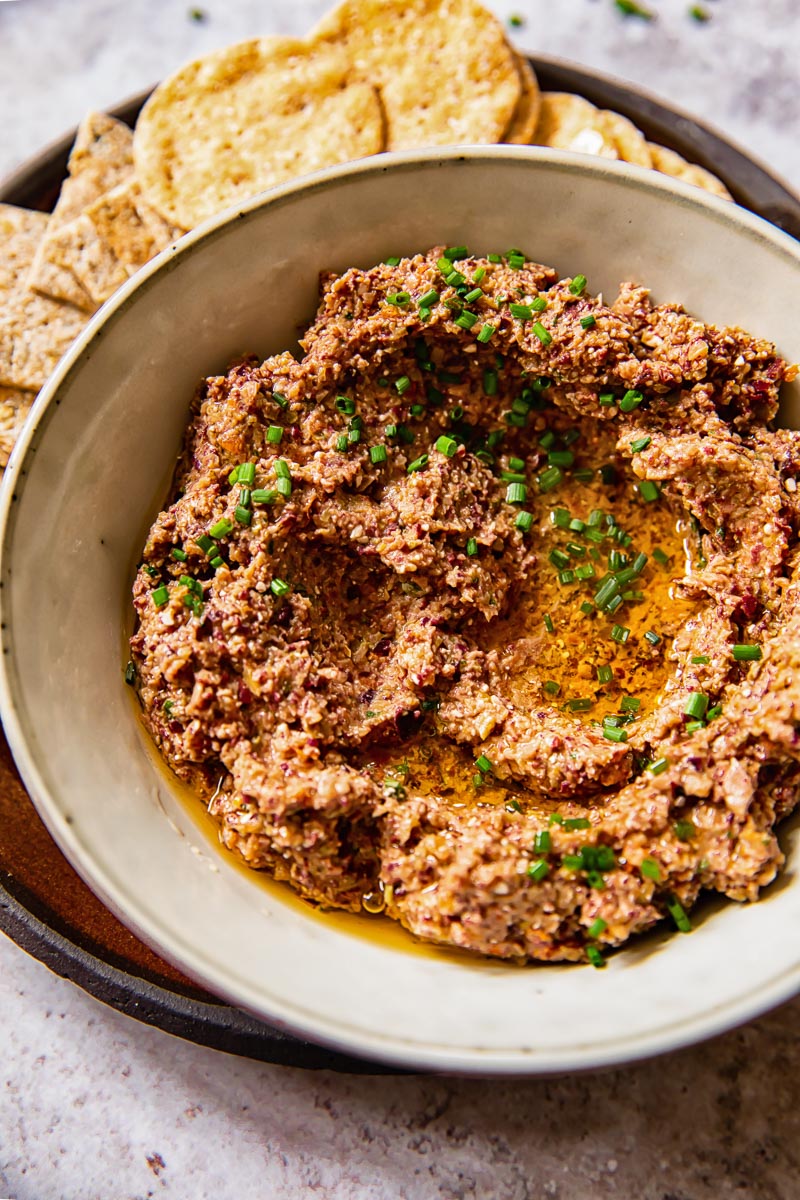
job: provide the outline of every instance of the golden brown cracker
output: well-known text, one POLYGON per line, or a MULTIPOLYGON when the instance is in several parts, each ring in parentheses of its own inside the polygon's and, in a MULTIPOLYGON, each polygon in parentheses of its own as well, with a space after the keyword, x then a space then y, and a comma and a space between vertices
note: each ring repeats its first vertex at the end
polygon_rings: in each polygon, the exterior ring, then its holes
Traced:
POLYGON ((46 215, 0 203, 0 385, 34 391, 40 388, 60 358, 85 325, 87 316, 74 306, 42 296, 27 287, 27 278, 36 249, 45 231, 48 219, 46 215))
POLYGON ((619 158, 623 161, 643 166, 648 168, 652 167, 652 158, 649 146, 644 136, 635 124, 621 114, 608 110, 600 110, 599 119, 609 139, 616 149, 619 158))
POLYGON ((514 56, 522 91, 511 121, 502 138, 503 142, 513 144, 530 144, 534 137, 538 123, 541 106, 541 94, 535 74, 528 60, 516 52, 514 56))
POLYGON ((36 396, 36 392, 0 386, 0 470, 5 468, 17 438, 36 396))
POLYGON ((383 114, 374 86, 359 80, 350 82, 348 65, 341 53, 323 52, 298 39, 274 37, 251 40, 208 55, 187 65, 160 85, 142 110, 134 136, 135 171, 147 201, 170 223, 186 230, 228 207, 274 185, 321 168, 375 153, 384 148, 383 114))
POLYGON ((501 22, 475 0, 344 0, 317 25, 310 36, 314 45, 339 48, 347 55, 355 75, 378 86, 386 115, 388 150, 395 150, 434 145, 500 142, 512 119, 523 89, 513 53, 506 40, 501 22))
POLYGON ((619 153, 608 127, 601 118, 600 110, 584 98, 568 93, 546 92, 541 95, 541 110, 534 140, 535 143, 553 148, 569 150, 615 159, 619 159, 619 153))
POLYGON ((732 196, 721 180, 704 168, 690 163, 674 151, 651 142, 649 146, 654 169, 669 176, 683 180, 727 200, 733 200, 732 196))

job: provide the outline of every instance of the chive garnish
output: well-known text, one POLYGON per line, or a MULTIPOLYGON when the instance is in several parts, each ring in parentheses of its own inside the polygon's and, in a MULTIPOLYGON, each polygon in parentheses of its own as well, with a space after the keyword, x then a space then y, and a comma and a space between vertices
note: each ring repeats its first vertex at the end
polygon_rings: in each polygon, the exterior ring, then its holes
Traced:
POLYGON ((625 696, 621 699, 620 706, 621 712, 638 712, 641 706, 641 701, 638 697, 630 696, 625 696))
POLYGON ((566 706, 569 710, 574 712, 585 711, 589 711, 593 705, 593 701, 589 698, 574 698, 566 702, 566 706))
POLYGON ((561 689, 557 681, 551 680, 544 681, 543 687, 544 691, 549 695, 555 696, 559 694, 561 689))
POLYGON ((410 300, 410 293, 403 291, 396 293, 386 295, 386 303, 393 306, 401 307, 407 305, 410 300))
POLYGON ((554 489, 562 482, 564 477, 561 468, 555 465, 549 467, 538 477, 537 482, 541 492, 547 492, 554 489))
POLYGON ((550 833, 546 830, 539 830, 534 837, 534 852, 541 854, 546 854, 550 852, 552 844, 550 833))
POLYGON ((608 407, 614 406, 616 402, 616 398, 613 393, 601 393, 598 397, 598 401, 601 406, 608 407))
POLYGON ((710 657, 707 655, 695 655, 691 657, 690 662, 695 665, 706 665, 710 663, 710 657))
POLYGON ((650 435, 646 435, 631 442, 630 446, 632 453, 638 453, 643 451, 648 448, 651 443, 652 439, 650 435))
POLYGON ((408 465, 406 469, 408 474, 420 471, 428 464, 429 458, 428 454, 423 454, 408 465))
POLYGON ((683 710, 685 715, 697 720, 704 720, 709 704, 709 700, 708 696, 700 692, 694 692, 690 696, 683 710))
POLYGON ((273 391, 272 396, 273 400, 282 408, 286 408, 288 405, 288 401, 286 397, 281 393, 273 391))
POLYGON ((401 260, 400 256, 392 256, 388 257, 384 260, 386 265, 393 266, 398 266, 401 260))
POLYGON ((607 924, 603 918, 598 917, 589 927, 587 931, 587 936, 594 938, 599 937, 607 928, 607 924))
POLYGON ((435 443, 434 448, 448 458, 452 457, 458 452, 458 442, 454 439, 446 435, 441 435, 435 443))
POLYGON ((638 493, 645 502, 651 502, 657 500, 660 496, 660 489, 656 482, 649 480, 644 480, 638 483, 638 493))
POLYGON ((404 394, 411 385, 411 380, 407 375, 403 375, 396 380, 394 385, 397 392, 400 395, 404 394))
MULTIPOLYGON (((477 340, 483 344, 488 343, 496 331, 497 327, 489 323, 485 323, 477 335, 477 340)), ((486 394, 495 394, 486 392, 486 394)))
POLYGON ((668 911, 672 917, 678 930, 683 933, 691 932, 692 928, 690 919, 680 903, 676 900, 672 899, 667 904, 668 911))
POLYGON ((428 309, 439 300, 439 293, 434 289, 432 289, 427 292, 419 299, 418 304, 420 308, 428 309))
POLYGON ((336 442, 336 450, 342 452, 347 452, 349 445, 348 438, 346 434, 337 435, 336 442))
POLYGON ((531 862, 527 869, 527 875, 535 881, 538 882, 545 878, 549 872, 549 864, 544 860, 540 859, 531 862))
POLYGON ((386 446, 382 444, 378 444, 370 447, 370 459, 372 464, 378 465, 387 461, 388 456, 386 446))
POLYGON ((268 427, 266 437, 267 443, 275 445, 280 444, 284 432, 283 427, 273 425, 268 427))
POLYGON ((335 408, 341 413, 347 415, 351 415, 355 413, 356 406, 354 401, 350 398, 345 396, 340 395, 335 398, 335 408))
POLYGON ((216 549, 214 539, 206 534, 204 534, 194 539, 196 543, 204 553, 208 554, 212 551, 216 549))
POLYGON ((527 485, 519 483, 513 483, 508 485, 506 492, 506 502, 513 504, 520 504, 525 503, 527 496, 527 485))
POLYGON ((603 736, 609 740, 619 743, 627 742, 628 738, 628 734, 624 729, 610 726, 603 726, 603 736))
POLYGON ((640 871, 643 877, 659 883, 662 877, 660 867, 657 861, 651 857, 645 857, 640 864, 640 871))
POLYGON ((737 661, 759 661, 762 657, 762 649, 760 645, 739 643, 733 646, 732 651, 733 658, 737 661))
POLYGON ((126 665, 124 675, 125 683, 130 686, 134 685, 136 678, 136 670, 135 665, 132 660, 129 660, 126 665))
POLYGON ((582 274, 578 274, 573 279, 569 285, 569 291, 574 295, 580 295, 584 290, 587 284, 587 280, 586 276, 582 274))
POLYGON ((604 665, 597 668, 597 676, 598 680, 601 684, 605 684, 611 682, 614 675, 613 668, 609 665, 604 665))
POLYGON ((249 486, 254 482, 256 470, 255 464, 251 462, 247 462, 239 465, 237 482, 249 486))
MULTIPOLYGON (((285 498, 288 498, 292 493, 292 482, 291 478, 281 477, 277 479, 276 488, 278 493, 285 498)), ((360 434, 359 431, 352 431, 360 434)))
POLYGON ((631 412, 643 402, 644 397, 642 393, 635 389, 628 389, 618 403, 621 411, 627 413, 631 412))
POLYGON ((620 644, 625 644, 627 641, 630 634, 630 629, 617 623, 612 628, 610 636, 616 642, 620 644))
POLYGON ((455 323, 457 326, 466 330, 471 330, 474 324, 480 319, 478 314, 465 310, 456 318, 455 323))
POLYGON ((469 257, 469 249, 465 246, 462 245, 448 248, 444 252, 444 258, 452 262, 469 257))
POLYGON ((468 539, 466 546, 466 554, 470 557, 478 556, 479 549, 477 540, 473 537, 468 539))
POLYGON ((188 558, 188 556, 185 551, 179 548, 173 548, 171 551, 171 556, 175 561, 186 562, 188 558))
POLYGON ((251 494, 251 499, 253 504, 264 505, 270 505, 277 499, 277 491, 270 489, 254 489, 251 494))
POLYGON ((234 514, 236 521, 243 526, 249 526, 252 521, 252 510, 241 505, 237 505, 234 514))
POLYGON ((221 518, 210 528, 209 533, 212 538, 217 539, 223 538, 231 533, 233 529, 233 524, 228 518, 221 518))
POLYGON ((533 516, 531 512, 524 510, 517 513, 515 521, 515 527, 525 533, 530 531, 533 523, 533 516))
POLYGON ((694 824, 691 820, 678 820, 673 827, 674 831, 677 838, 682 841, 689 841, 696 835, 696 828, 694 824))
POLYGON ((283 597, 291 590, 288 582, 276 577, 272 579, 270 586, 270 591, 277 597, 283 597))
POLYGON ((595 326, 596 320, 593 315, 590 314, 580 318, 580 324, 583 329, 589 329, 595 326))
POLYGON ((652 630, 648 630, 643 635, 646 641, 653 646, 659 645, 661 641, 661 637, 652 630))
POLYGON ((493 763, 484 755, 482 754, 475 759, 475 766, 483 775, 493 770, 493 763))
POLYGON ((545 613, 543 618, 543 622, 548 633, 554 632, 554 624, 551 616, 549 613, 545 613))
POLYGON ((587 818, 582 817, 578 818, 564 818, 563 827, 567 830, 573 831, 578 830, 585 830, 591 828, 591 821, 587 818))
POLYGON ((532 328, 534 333, 544 347, 548 347, 552 342, 552 336, 542 324, 538 321, 533 324, 532 328))
POLYGON ((646 769, 654 775, 658 775, 666 771, 669 765, 669 761, 666 757, 662 757, 653 761, 647 765, 646 769))
POLYGON ((210 564, 215 570, 219 570, 223 566, 225 565, 224 559, 218 555, 210 560, 210 564))
POLYGON ((348 444, 358 444, 361 440, 361 429, 356 427, 357 428, 352 428, 348 431, 347 438, 348 444))
POLYGON ((531 320, 533 317, 533 307, 526 305, 513 303, 509 305, 509 310, 512 317, 522 320, 531 320))

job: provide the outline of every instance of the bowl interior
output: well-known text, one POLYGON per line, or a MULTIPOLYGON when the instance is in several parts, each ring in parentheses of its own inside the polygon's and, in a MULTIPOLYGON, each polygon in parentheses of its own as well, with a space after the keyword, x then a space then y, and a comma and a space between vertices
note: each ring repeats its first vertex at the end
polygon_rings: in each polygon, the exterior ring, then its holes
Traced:
MULTIPOLYGON (((793 993, 800 983, 800 950, 788 932, 800 923, 796 835, 786 831, 790 860, 779 880, 756 906, 717 905, 690 937, 655 935, 632 944, 599 973, 588 967, 548 966, 522 970, 445 953, 418 952, 379 925, 313 916, 281 888, 265 886, 216 850, 147 745, 122 674, 129 591, 137 552, 166 491, 193 391, 200 380, 246 350, 262 355, 296 346, 298 328, 314 313, 319 270, 361 265, 442 243, 466 243, 477 253, 521 245, 529 255, 570 274, 582 272, 610 297, 626 278, 648 284, 658 300, 679 300, 706 320, 738 325, 774 340, 788 359, 800 358, 794 299, 800 290, 800 248, 755 217, 649 172, 567 154, 509 147, 376 158, 278 190, 224 221, 212 222, 145 270, 106 306, 45 389, 4 483, 5 527, 2 548, 3 719, 24 780, 56 839, 90 884, 138 933, 207 987, 276 1023, 355 1052, 407 1064, 468 1070, 549 1071, 618 1061, 654 1052, 716 1031, 793 993)), ((787 388, 786 422, 800 426, 800 387, 787 388)))

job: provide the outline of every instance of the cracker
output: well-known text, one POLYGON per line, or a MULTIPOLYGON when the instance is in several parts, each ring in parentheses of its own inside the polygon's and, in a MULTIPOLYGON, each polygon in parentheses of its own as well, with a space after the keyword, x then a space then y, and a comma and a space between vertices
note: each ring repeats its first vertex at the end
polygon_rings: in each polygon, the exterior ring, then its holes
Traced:
POLYGON ((733 199, 725 185, 713 174, 700 166, 690 163, 674 151, 650 142, 649 147, 651 154, 653 167, 662 173, 685 181, 727 200, 733 199))
POLYGON ((652 158, 647 140, 635 124, 621 114, 608 110, 601 110, 598 116, 609 139, 616 149, 619 158, 623 161, 640 165, 648 168, 652 167, 652 158))
POLYGON ((132 179, 98 198, 76 219, 47 233, 37 257, 40 278, 47 278, 49 295, 77 304, 91 314, 134 273, 173 240, 174 232, 144 201, 138 184, 132 179))
POLYGON ((356 75, 378 86, 386 114, 388 150, 395 150, 433 145, 500 142, 514 115, 522 90, 513 50, 508 46, 501 23, 476 0, 345 0, 317 25, 310 36, 315 45, 342 48, 356 75))
POLYGON ((530 144, 534 137, 538 123, 541 105, 541 94, 535 74, 528 60, 515 52, 514 56, 522 91, 511 121, 502 138, 502 142, 514 144, 530 144))
POLYGON ((66 301, 92 313, 97 307, 89 291, 82 285, 69 268, 59 265, 56 255, 49 252, 49 243, 59 228, 77 220, 86 209, 111 189, 118 187, 133 176, 132 131, 120 121, 101 113, 90 113, 79 126, 67 166, 67 174, 44 236, 34 257, 28 279, 28 286, 48 296, 66 301))
POLYGON ((48 220, 47 215, 0 203, 0 385, 34 391, 41 387, 61 357, 86 324, 87 316, 74 306, 42 296, 28 289, 26 281, 36 249, 46 229, 48 220))
POLYGON ((37 393, 14 388, 0 387, 0 469, 5 469, 12 450, 37 393))
POLYGON ((348 64, 341 54, 319 52, 301 40, 277 37, 254 39, 211 54, 188 65, 158 86, 141 113, 134 135, 135 171, 146 198, 168 222, 187 230, 227 207, 304 173, 378 152, 384 147, 383 117, 377 93, 371 83, 348 80, 348 64))
POLYGON ((567 93, 546 92, 541 95, 541 112, 534 139, 535 143, 553 148, 569 150, 615 159, 620 157, 608 127, 602 118, 601 112, 590 102, 579 96, 567 93))

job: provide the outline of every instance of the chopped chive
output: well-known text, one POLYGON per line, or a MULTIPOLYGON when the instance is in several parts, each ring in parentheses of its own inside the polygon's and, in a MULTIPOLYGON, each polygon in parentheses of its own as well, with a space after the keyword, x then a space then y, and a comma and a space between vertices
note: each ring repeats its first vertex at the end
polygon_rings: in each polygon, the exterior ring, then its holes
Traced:
MULTIPOLYGON (((483 344, 488 343, 495 333, 497 329, 497 327, 489 323, 485 323, 477 335, 477 340, 483 344)), ((487 395, 495 393, 486 392, 487 395)))
POLYGON ((710 657, 707 655, 695 655, 691 657, 690 662, 695 665, 706 665, 710 663, 710 657))
POLYGON ((124 675, 125 683, 130 686, 134 686, 136 679, 136 667, 132 660, 129 660, 126 664, 124 675))
POLYGON ((527 869, 527 875, 535 881, 540 881, 546 877, 550 869, 548 863, 542 859, 531 862, 527 869))
POLYGON ((603 736, 612 741, 619 743, 627 742, 628 738, 628 734, 624 729, 608 726, 604 726, 603 731, 603 736))
POLYGON ((589 927, 587 931, 587 936, 594 938, 599 937, 608 928, 606 921, 602 918, 598 917, 589 927))
POLYGON ((444 254, 444 258, 452 262, 460 260, 469 257, 469 252, 468 247, 461 245, 445 249, 444 254))
POLYGON ((617 623, 612 628, 610 636, 616 642, 620 644, 625 644, 627 641, 630 634, 630 629, 617 623))
POLYGON ((540 439, 539 438, 539 443, 544 449, 549 451, 554 446, 556 439, 556 434, 551 430, 545 430, 540 439))
POLYGON ((685 733, 690 734, 706 727, 706 722, 700 719, 689 721, 684 728, 685 733))
POLYGON ((602 969, 606 967, 606 960, 599 949, 593 945, 586 946, 586 956, 592 966, 596 969, 602 969))
POLYGON ((723 712, 723 705, 718 704, 708 709, 706 716, 706 720, 709 722, 717 718, 723 712))
POLYGON ((283 459, 277 459, 274 464, 274 472, 277 478, 291 479, 290 469, 288 463, 283 459))
POLYGON ((394 385, 397 392, 400 395, 404 394, 411 385, 411 380, 407 375, 403 375, 396 380, 394 385))
POLYGON ((647 435, 636 439, 630 443, 630 446, 632 453, 638 453, 643 451, 648 448, 651 443, 652 439, 650 435, 647 435))
POLYGON ((617 580, 612 576, 608 576, 601 584, 594 596, 594 601, 598 608, 604 609, 608 604, 619 592, 619 586, 617 580))
POLYGON ((558 508, 550 511, 550 522, 559 529, 569 529, 571 518, 568 510, 562 508, 558 508))
POLYGON ((349 443, 347 435, 343 434, 336 437, 336 449, 341 452, 346 452, 349 446, 349 443))
POLYGON ((704 720, 709 704, 709 700, 708 696, 700 692, 694 692, 690 696, 684 708, 684 714, 694 719, 704 720))
POLYGON ((282 439, 284 430, 283 427, 273 425, 268 427, 266 438, 267 443, 276 445, 280 443, 282 439))
POLYGON ((532 328, 534 333, 544 347, 548 347, 552 342, 552 336, 548 331, 541 323, 537 321, 533 324, 532 328))
POLYGON ((644 399, 643 393, 635 389, 628 389, 619 401, 619 407, 622 412, 628 413, 632 411, 642 403, 644 399))
POLYGON ((288 498, 292 493, 292 482, 291 478, 281 477, 277 481, 276 488, 279 494, 285 498, 288 498))
POLYGON ((614 406, 616 403, 616 398, 613 393, 603 393, 598 395, 598 401, 601 406, 608 407, 614 406))
POLYGON ((523 510, 518 512, 515 521, 515 527, 524 533, 529 532, 533 523, 533 515, 529 511, 523 510))
POLYGON ((660 489, 656 482, 649 480, 644 480, 638 483, 638 493, 645 502, 651 502, 657 500, 660 496, 660 489))
POLYGON ((661 643, 661 638, 654 630, 649 630, 644 633, 645 640, 651 645, 656 646, 661 643))
POLYGON ((678 820, 673 827, 674 832, 677 838, 682 841, 689 841, 694 837, 697 831, 694 823, 690 820, 678 820))
POLYGON ((662 757, 653 761, 647 765, 646 769, 654 775, 660 774, 667 770, 669 765, 669 761, 666 757, 662 757))
POLYGON ((561 689, 559 684, 553 680, 548 680, 543 683, 543 688, 546 693, 550 695, 555 696, 559 694, 561 689))
POLYGON ((391 266, 398 266, 401 260, 399 256, 392 256, 385 259, 385 264, 391 266))
POLYGON ((194 539, 196 543, 204 553, 208 554, 210 552, 216 549, 214 540, 209 536, 204 534, 194 539))
POLYGON ((150 577, 155 577, 158 573, 157 568, 151 564, 143 566, 145 571, 150 577))
POLYGON ((351 428, 347 435, 348 444, 358 444, 361 440, 361 428, 351 428))
POLYGON ((240 465, 238 469, 238 475, 237 482, 249 486, 254 482, 256 470, 255 464, 251 462, 247 462, 240 465))
POLYGON ((252 510, 241 505, 238 505, 235 510, 234 515, 237 522, 244 526, 249 526, 252 521, 252 510))
POLYGON ((570 520, 568 528, 572 531, 578 533, 583 533, 585 528, 585 524, 582 520, 575 518, 570 520))
POLYGON ((355 401, 348 397, 340 395, 335 398, 335 408, 341 413, 347 415, 351 415, 355 413, 356 407, 355 401))
POLYGON ((638 697, 630 696, 624 696, 621 700, 620 707, 622 712, 638 712, 641 707, 641 701, 638 697))
POLYGON ((486 396, 493 396, 497 394, 498 384, 498 374, 496 370, 492 369, 486 369, 483 373, 483 391, 486 396))
POLYGON ((512 303, 509 306, 510 314, 514 317, 521 320, 531 320, 533 317, 533 310, 532 306, 520 304, 512 303))
POLYGON ((586 553, 586 548, 578 543, 572 541, 568 541, 565 546, 566 551, 573 557, 585 557, 586 553))
POLYGON ((673 899, 667 903, 667 908, 669 913, 672 917, 678 930, 683 933, 688 933, 692 931, 692 927, 690 919, 681 905, 677 900, 673 899))
POLYGON ((231 533, 233 529, 233 524, 228 518, 221 518, 209 529, 209 533, 212 538, 217 539, 223 538, 231 533))
POLYGON ((278 493, 272 489, 254 489, 251 494, 251 499, 253 504, 262 505, 269 505, 275 502, 278 493))
POLYGON ((610 683, 614 676, 613 668, 608 665, 604 665, 597 668, 597 675, 598 681, 602 684, 610 683))
POLYGON ((591 314, 580 318, 580 324, 583 329, 589 329, 595 326, 596 322, 596 318, 591 314))
POLYGON ((494 264, 498 264, 502 262, 502 258, 499 254, 493 253, 489 253, 486 257, 489 262, 494 264))
POLYGON ((408 474, 420 471, 428 464, 429 458, 428 454, 423 454, 408 465, 406 469, 408 474))
POLYGON ((553 490, 562 482, 564 477, 561 468, 557 466, 549 466, 537 479, 538 486, 541 492, 547 492, 553 490))
POLYGON ((591 828, 591 821, 587 818, 581 817, 579 818, 565 818, 563 822, 564 829, 569 831, 584 830, 591 828))
POLYGON ((171 556, 175 561, 186 562, 188 558, 187 552, 177 547, 171 550, 171 556))
POLYGON ((479 319, 478 314, 465 310, 460 316, 456 318, 455 323, 458 327, 467 330, 471 330, 473 326, 479 319))
POLYGON ((471 303, 483 296, 483 290, 479 287, 475 287, 464 295, 463 299, 465 303, 471 303))
POLYGON ((157 608, 163 607, 169 600, 169 591, 167 586, 162 584, 157 588, 153 590, 151 594, 153 602, 157 608))
POLYGON ((421 308, 428 309, 439 300, 439 294, 435 289, 431 289, 420 298, 417 305, 421 308))
POLYGON ((378 465, 387 461, 388 456, 386 446, 382 444, 377 444, 370 447, 370 459, 372 464, 378 465))
POLYGON ((588 483, 592 481, 594 477, 594 470, 591 468, 578 468, 573 473, 573 479, 578 482, 588 483))
POLYGON ((552 450, 548 452, 548 464, 563 467, 569 467, 573 465, 574 461, 574 454, 569 450, 552 450))
POLYGON ((636 575, 639 575, 647 564, 648 558, 647 554, 641 552, 635 556, 632 567, 636 575))
POLYGON ((580 606, 580 610, 583 614, 587 615, 591 615, 594 611, 594 605, 589 601, 583 601, 580 606))
POLYGON ((466 554, 471 557, 477 556, 479 551, 478 543, 474 536, 468 539, 466 546, 466 554))
POLYGON ((575 575, 573 570, 569 569, 560 572, 558 576, 559 583, 563 585, 568 585, 573 583, 575 579, 575 575))
POLYGON ((479 771, 483 774, 490 772, 493 768, 492 762, 484 755, 482 754, 476 758, 475 765, 479 771))
POLYGON ((574 712, 585 711, 589 711, 593 705, 593 701, 589 698, 574 698, 566 702, 566 706, 569 710, 574 712))
POLYGON ((595 567, 591 564, 582 564, 575 569, 576 578, 582 581, 586 581, 595 577, 595 567))
POLYGON ((640 864, 640 872, 644 877, 659 883, 662 877, 660 867, 657 861, 651 857, 645 857, 640 864))
POLYGON ((434 448, 443 455, 449 458, 454 456, 458 450, 458 442, 454 439, 446 435, 441 435, 435 443, 434 448))
POLYGON ((288 406, 288 401, 286 397, 281 393, 273 391, 272 396, 273 400, 284 410, 288 406))
POLYGON ((451 409, 449 414, 451 421, 458 422, 463 418, 464 412, 463 408, 457 405, 451 409))
POLYGON ((462 288, 466 281, 464 275, 458 271, 453 269, 445 277, 446 284, 455 288, 462 288))
POLYGON ((516 471, 523 471, 525 467, 525 463, 523 459, 511 456, 508 461, 510 469, 516 471))
POLYGON ((224 559, 218 555, 210 560, 210 564, 215 570, 219 570, 221 567, 225 565, 224 559))
POLYGON ((569 285, 569 291, 574 295, 580 295, 585 289, 587 284, 587 280, 586 276, 582 274, 577 274, 569 285))
POLYGON ((506 492, 506 502, 513 504, 520 504, 525 503, 527 496, 527 485, 519 483, 512 483, 508 485, 506 492))
POLYGON ((568 555, 563 551, 558 548, 554 548, 549 552, 548 559, 552 565, 559 569, 563 569, 568 567, 570 560, 568 555))
POLYGON ((389 294, 385 297, 388 305, 400 307, 407 305, 411 298, 409 292, 402 291, 397 293, 389 294))
POLYGON ((654 19, 655 14, 649 9, 637 2, 637 0, 614 0, 616 8, 625 16, 634 16, 649 21, 654 19))
POLYGON ((759 661, 762 657, 762 649, 760 645, 754 644, 746 644, 742 643, 733 645, 732 654, 735 661, 759 661))
POLYGON ((554 632, 554 624, 551 616, 549 613, 545 613, 543 619, 546 630, 550 633, 554 632))
POLYGON ((599 468, 600 472, 601 480, 604 485, 613 485, 617 480, 617 473, 615 467, 611 464, 604 464, 599 468))
POLYGON ((659 546, 652 551, 653 558, 663 566, 668 566, 670 562, 670 558, 659 546))
POLYGON ((277 597, 283 597, 291 590, 289 583, 277 577, 272 579, 270 586, 271 592, 277 597))
POLYGON ((540 830, 535 834, 534 841, 534 850, 536 853, 545 854, 549 853, 552 847, 552 841, 550 833, 546 830, 540 830))

